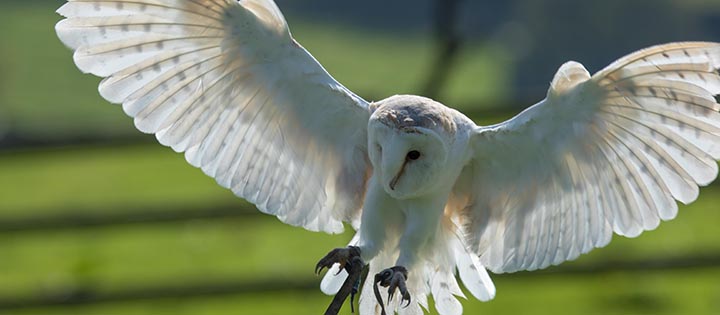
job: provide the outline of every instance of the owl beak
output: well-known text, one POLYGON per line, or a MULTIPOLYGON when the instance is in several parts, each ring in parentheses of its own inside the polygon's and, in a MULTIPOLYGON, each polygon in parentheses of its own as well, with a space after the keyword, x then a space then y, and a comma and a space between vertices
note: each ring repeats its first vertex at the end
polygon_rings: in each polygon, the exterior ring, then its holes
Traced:
POLYGON ((395 187, 401 176, 403 175, 404 171, 407 161, 404 161, 402 165, 399 172, 398 173, 391 181, 389 184, 389 186, 391 190, 395 190, 395 187))

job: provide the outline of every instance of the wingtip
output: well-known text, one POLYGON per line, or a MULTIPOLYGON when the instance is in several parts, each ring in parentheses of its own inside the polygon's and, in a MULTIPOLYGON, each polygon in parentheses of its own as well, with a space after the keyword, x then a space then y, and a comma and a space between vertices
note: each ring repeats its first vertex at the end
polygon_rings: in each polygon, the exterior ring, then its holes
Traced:
POLYGON ((77 50, 81 45, 76 41, 74 41, 69 31, 71 30, 67 26, 69 20, 68 18, 64 18, 57 22, 54 27, 56 35, 61 42, 68 48, 73 50, 77 50))
POLYGON ((286 33, 289 37, 289 28, 283 14, 277 5, 273 0, 245 0, 240 2, 241 6, 256 16, 267 26, 273 28, 280 33, 286 33))
POLYGON ((69 2, 65 2, 55 11, 57 14, 66 18, 68 17, 65 11, 66 11, 68 3, 69 2))
POLYGON ((548 93, 548 98, 566 93, 579 84, 591 79, 591 75, 583 65, 578 62, 572 61, 568 61, 562 65, 556 73, 551 83, 551 87, 548 93))

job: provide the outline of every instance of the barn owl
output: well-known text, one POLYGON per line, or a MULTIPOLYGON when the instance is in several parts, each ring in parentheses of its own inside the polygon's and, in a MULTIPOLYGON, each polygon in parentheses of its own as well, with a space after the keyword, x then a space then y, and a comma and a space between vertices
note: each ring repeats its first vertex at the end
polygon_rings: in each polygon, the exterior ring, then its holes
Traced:
POLYGON ((459 278, 473 296, 484 301, 494 298, 495 288, 488 274, 540 269, 561 263, 609 243, 613 233, 633 237, 677 216, 677 201, 687 204, 697 199, 699 188, 716 179, 720 154, 720 107, 714 95, 720 94, 720 44, 700 42, 673 43, 652 47, 627 55, 591 76, 580 63, 567 62, 555 74, 546 98, 510 120, 493 126, 479 126, 461 113, 425 97, 400 95, 369 103, 336 82, 292 36, 283 15, 272 0, 70 0, 57 11, 65 18, 56 25, 57 36, 74 51, 74 62, 81 71, 105 78, 99 86, 100 95, 112 103, 119 103, 141 132, 154 133, 160 143, 185 154, 187 161, 242 198, 254 203, 260 211, 277 216, 282 222, 314 231, 341 233, 346 222, 358 232, 347 247, 335 249, 320 260, 315 270, 329 269, 320 288, 331 295, 349 285, 360 294, 360 314, 422 314, 431 296, 440 315, 461 314, 459 278), (370 271, 361 290, 355 280, 364 267, 370 271))

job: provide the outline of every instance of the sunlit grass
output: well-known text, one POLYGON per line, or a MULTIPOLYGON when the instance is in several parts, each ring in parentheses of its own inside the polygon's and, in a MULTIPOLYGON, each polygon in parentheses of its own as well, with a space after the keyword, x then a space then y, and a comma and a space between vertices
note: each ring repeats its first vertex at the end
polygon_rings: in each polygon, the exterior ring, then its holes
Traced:
MULTIPOLYGON (((200 208, 235 204, 239 207, 251 207, 198 170, 187 164, 182 155, 156 144, 53 151, 37 151, 0 155, 0 174, 4 174, 0 186, 0 217, 5 219, 35 217, 51 214, 56 215, 64 213, 101 213, 153 209, 172 212, 177 208, 195 207, 200 208)), ((720 212, 717 207, 720 202, 720 187, 714 186, 702 189, 699 201, 687 206, 681 206, 677 220, 662 223, 658 230, 645 233, 636 239, 627 239, 616 235, 611 246, 618 247, 617 251, 603 250, 607 257, 621 259, 636 258, 655 253, 674 256, 711 249, 720 250, 716 225, 720 220, 720 212)))
POLYGON ((0 3, 0 29, 3 29, 3 45, 0 45, 0 103, 0 122, 29 137, 61 138, 70 135, 94 133, 114 134, 128 132, 132 125, 130 121, 124 118, 119 107, 105 105, 98 95, 97 86, 99 79, 79 73, 72 63, 72 53, 61 44, 54 34, 54 25, 60 18, 55 13, 55 7, 60 5, 60 1, 47 1, 31 4, 9 3, 0 3))
POLYGON ((289 278, 312 280, 314 263, 330 249, 346 245, 351 235, 335 236, 311 232, 285 225, 270 216, 258 216, 247 220, 235 219, 144 225, 84 229, 72 231, 36 232, 13 234, 0 238, 0 297, 29 295, 33 293, 88 286, 103 292, 115 292, 120 289, 136 288, 147 286, 169 286, 200 282, 249 281, 259 281, 264 279, 279 280, 289 278))
MULTIPOLYGON (((649 315, 716 314, 720 312, 720 285, 715 280, 720 278, 720 271, 699 269, 656 273, 649 272, 606 274, 583 276, 558 276, 538 277, 506 276, 496 280, 499 293, 492 302, 483 303, 473 299, 462 301, 466 314, 518 314, 555 315, 559 314, 610 315, 645 314, 649 315)), ((283 315, 287 314, 308 315, 321 313, 331 299, 318 291, 281 292, 270 294, 263 293, 179 299, 161 299, 150 301, 138 301, 57 308, 42 308, 13 311, 13 314, 121 314, 131 315, 152 314, 194 315, 199 314, 254 314, 283 315)), ((350 314, 347 304, 341 313, 350 314)), ((437 314, 432 308, 430 314, 437 314)))
MULTIPOLYGON (((211 281, 258 281, 291 277, 312 282, 312 265, 329 249, 344 245, 350 235, 330 236, 287 226, 270 216, 259 215, 248 219, 203 220, 178 223, 148 224, 60 231, 21 232, 1 235, 0 244, 0 296, 19 296, 87 286, 106 292, 149 286, 181 284, 211 281)), ((6 218, 63 214, 57 211, 121 211, 126 208, 171 210, 177 206, 208 206, 236 202, 240 208, 246 205, 201 172, 189 166, 180 155, 158 145, 148 144, 115 148, 75 149, 56 151, 34 151, 0 155, 0 172, 6 180, 0 181, 1 216, 6 218)), ((488 304, 466 302, 467 308, 503 313, 508 310, 531 310, 540 306, 533 304, 549 300, 548 309, 561 308, 563 297, 589 302, 606 301, 620 305, 606 309, 574 302, 567 307, 580 313, 621 313, 623 303, 643 303, 647 299, 673 305, 669 310, 675 310, 687 303, 689 307, 707 310, 707 301, 716 282, 715 271, 688 271, 691 277, 676 289, 676 280, 686 278, 685 272, 655 272, 639 275, 623 272, 606 276, 573 276, 553 275, 528 278, 524 275, 509 275, 498 278, 498 300, 488 304), (681 290, 688 298, 663 298, 675 290, 681 290)), ((704 188, 698 202, 682 207, 676 220, 662 223, 658 230, 645 233, 635 240, 616 236, 609 246, 565 264, 579 266, 603 262, 675 258, 720 251, 716 226, 720 219, 720 186, 704 188)), ((181 309, 195 310, 207 308, 207 312, 223 313, 224 306, 252 310, 264 304, 257 301, 244 307, 229 299, 214 298, 183 301, 181 309), (217 308, 210 307, 217 300, 217 308)), ((129 302, 79 308, 78 313, 106 310, 111 313, 129 309, 145 308, 146 302, 129 302)), ((301 308, 311 313, 328 301, 317 291, 301 308)), ((146 309, 176 309, 161 301, 146 309)), ((269 308, 280 313, 285 307, 274 305, 269 308)), ((302 292, 287 292, 279 295, 306 295, 302 292)))
POLYGON ((247 205, 227 190, 220 187, 200 170, 189 166, 182 155, 156 144, 133 146, 109 147, 94 149, 74 149, 42 151, 33 151, 22 153, 6 153, 0 156, 0 173, 3 179, 0 183, 0 218, 34 217, 49 214, 113 211, 129 211, 136 209, 160 208, 171 211, 179 207, 186 209, 194 206, 200 208, 226 204, 247 205))

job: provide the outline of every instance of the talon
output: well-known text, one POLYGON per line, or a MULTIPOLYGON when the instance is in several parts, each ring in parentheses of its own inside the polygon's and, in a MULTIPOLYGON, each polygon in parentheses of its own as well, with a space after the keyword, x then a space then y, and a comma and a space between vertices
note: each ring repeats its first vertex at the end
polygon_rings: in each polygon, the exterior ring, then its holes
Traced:
POLYGON ((374 282, 374 291, 377 301, 381 308, 381 314, 385 315, 385 307, 378 288, 378 285, 388 288, 388 303, 392 300, 396 291, 399 290, 401 295, 401 305, 403 308, 408 307, 412 301, 406 285, 407 275, 407 269, 399 265, 391 268, 386 269, 375 275, 374 282), (403 307, 402 303, 406 303, 403 307))
POLYGON ((318 275, 326 268, 329 268, 333 265, 331 264, 329 265, 321 260, 316 266, 315 269, 315 274, 318 275))
POLYGON ((386 314, 383 301, 378 288, 378 284, 383 282, 383 272, 376 274, 374 278, 374 283, 373 288, 376 299, 381 308, 381 315, 386 315, 386 314))
POLYGON ((351 247, 346 248, 337 248, 332 250, 317 263, 315 269, 315 273, 319 275, 322 271, 326 268, 330 269, 334 263, 340 264, 340 270, 345 269, 346 270, 350 267, 346 265, 350 260, 353 257, 359 256, 359 249, 351 247))
POLYGON ((360 256, 360 249, 354 246, 350 246, 346 248, 337 248, 331 251, 316 264, 316 274, 319 274, 325 268, 331 268, 334 263, 340 264, 340 270, 346 270, 348 273, 348 277, 343 284, 326 311, 325 315, 337 315, 342 305, 349 295, 351 295, 351 310, 354 311, 352 303, 359 286, 360 276, 364 269, 365 265, 360 256))
POLYGON ((401 301, 406 301, 406 303, 403 307, 403 308, 407 308, 411 303, 411 297, 409 293, 409 292, 406 291, 403 295, 401 301))

